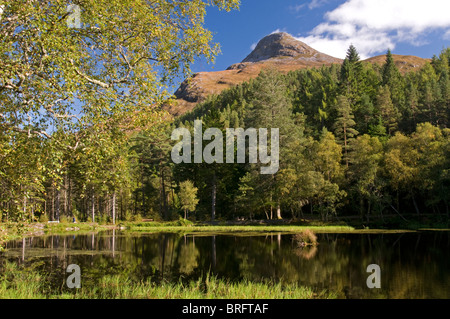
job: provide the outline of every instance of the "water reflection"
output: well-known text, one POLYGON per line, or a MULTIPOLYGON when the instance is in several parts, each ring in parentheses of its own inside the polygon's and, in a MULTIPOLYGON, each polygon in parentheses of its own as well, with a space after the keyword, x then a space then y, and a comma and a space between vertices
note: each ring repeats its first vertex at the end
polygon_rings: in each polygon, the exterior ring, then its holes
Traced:
POLYGON ((7 251, 0 257, 53 274, 55 287, 64 283, 65 269, 70 264, 77 264, 81 267, 84 283, 93 282, 105 274, 126 274, 131 280, 151 279, 156 282, 197 280, 204 277, 209 273, 231 280, 271 281, 287 283, 297 283, 319 289, 327 289, 338 292, 340 297, 357 298, 450 298, 450 261, 448 257, 450 232, 428 232, 389 234, 318 234, 319 246, 299 246, 294 235, 275 234, 260 236, 218 235, 214 236, 182 235, 166 233, 146 234, 130 234, 114 230, 97 234, 62 236, 44 236, 8 242, 7 251), (381 268, 382 289, 369 289, 366 285, 366 267, 370 264, 378 264, 381 268))

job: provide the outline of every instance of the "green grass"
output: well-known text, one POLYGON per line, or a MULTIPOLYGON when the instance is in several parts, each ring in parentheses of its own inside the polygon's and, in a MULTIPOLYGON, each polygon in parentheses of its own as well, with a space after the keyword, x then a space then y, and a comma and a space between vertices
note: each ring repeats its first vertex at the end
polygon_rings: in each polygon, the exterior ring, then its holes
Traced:
POLYGON ((40 299, 43 295, 42 291, 43 289, 43 278, 39 273, 20 270, 15 264, 7 262, 0 276, 0 299, 40 299))
POLYGON ((291 284, 285 285, 281 283, 257 283, 246 280, 239 282, 232 282, 208 276, 203 280, 192 281, 187 283, 168 283, 156 284, 149 281, 134 282, 125 275, 110 275, 102 277, 98 282, 78 289, 59 288, 60 292, 49 288, 49 278, 35 270, 24 269, 13 263, 7 262, 0 276, 0 298, 5 299, 125 299, 334 299, 338 296, 324 290, 316 292, 310 288, 291 284))
POLYGON ((45 224, 44 229, 43 229, 45 233, 59 233, 82 232, 89 232, 102 230, 106 230, 111 228, 111 226, 103 225, 96 223, 90 223, 86 222, 82 223, 71 223, 57 223, 45 224))
POLYGON ((246 280, 235 283, 219 279, 215 277, 208 277, 205 281, 199 280, 190 282, 186 284, 180 283, 165 283, 157 285, 149 281, 144 282, 140 282, 136 284, 120 275, 104 277, 101 281, 98 289, 83 291, 81 287, 80 292, 74 295, 65 297, 86 298, 115 299, 270 299, 274 298, 285 299, 303 299, 326 298, 335 298, 335 295, 323 291, 316 293, 310 288, 299 286, 294 284, 286 285, 279 283, 256 283, 246 280))
POLYGON ((240 233, 244 232, 249 233, 266 232, 277 232, 296 233, 301 232, 307 229, 312 230, 315 232, 348 232, 356 230, 352 227, 348 226, 303 226, 281 225, 273 226, 275 225, 241 225, 227 226, 219 225, 215 226, 209 225, 197 225, 175 226, 166 225, 159 223, 127 223, 125 226, 127 230, 136 231, 161 232, 172 232, 195 233, 199 232, 206 233, 240 233))
POLYGON ((21 238, 23 236, 31 236, 36 235, 61 233, 82 232, 88 232, 111 229, 114 226, 102 225, 95 223, 86 223, 88 222, 80 223, 63 222, 57 223, 22 223, 11 222, 7 223, 0 224, 0 234, 2 233, 8 236, 8 240, 13 239, 21 238))
POLYGON ((14 223, 2 223, 4 224, 0 224, 0 252, 3 251, 3 246, 5 242, 22 238, 24 229, 20 226, 14 223))
POLYGON ((0 223, 0 251, 4 250, 4 243, 11 240, 16 240, 25 237, 48 235, 61 235, 65 234, 68 235, 73 234, 90 233, 115 228, 111 225, 100 225, 96 223, 72 223, 68 222, 58 223, 25 223, 10 222, 6 223, 0 223))
POLYGON ((241 225, 228 225, 220 224, 216 225, 200 224, 196 224, 189 222, 182 224, 182 221, 176 221, 174 222, 129 222, 122 224, 128 232, 144 232, 149 233, 164 232, 188 234, 194 233, 198 236, 220 235, 224 235, 228 234, 233 235, 246 236, 261 235, 275 233, 301 233, 307 230, 311 230, 315 233, 362 233, 366 234, 371 233, 377 234, 384 233, 398 233, 411 232, 416 231, 411 229, 373 229, 369 228, 359 229, 344 224, 328 224, 315 221, 306 223, 305 225, 269 225, 265 224, 241 225))

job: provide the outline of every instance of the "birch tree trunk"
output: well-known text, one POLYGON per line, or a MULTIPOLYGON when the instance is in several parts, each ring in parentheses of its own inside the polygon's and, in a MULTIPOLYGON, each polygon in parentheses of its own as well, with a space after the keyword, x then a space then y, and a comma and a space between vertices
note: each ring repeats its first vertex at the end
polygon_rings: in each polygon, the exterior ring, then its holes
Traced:
POLYGON ((116 193, 114 190, 113 194, 112 203, 112 221, 113 225, 115 225, 116 213, 116 193))
POLYGON ((91 210, 92 218, 92 223, 96 222, 95 221, 95 197, 93 189, 92 192, 92 212, 91 210))
POLYGON ((216 193, 217 189, 216 184, 216 174, 214 170, 213 180, 212 189, 212 207, 211 220, 213 221, 215 220, 216 210, 216 193))
POLYGON ((277 205, 277 219, 282 219, 281 212, 281 207, 279 202, 277 205))

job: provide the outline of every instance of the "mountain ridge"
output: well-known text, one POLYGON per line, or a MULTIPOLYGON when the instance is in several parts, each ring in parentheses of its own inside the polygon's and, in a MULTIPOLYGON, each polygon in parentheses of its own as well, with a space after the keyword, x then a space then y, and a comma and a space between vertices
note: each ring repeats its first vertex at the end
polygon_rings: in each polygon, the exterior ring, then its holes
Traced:
MULTIPOLYGON (((219 94, 224 90, 232 87, 254 78, 258 76, 262 70, 273 68, 283 73, 298 70, 331 65, 334 64, 341 64, 343 60, 320 52, 316 50, 286 33, 282 32, 271 34, 260 40, 253 51, 245 58, 240 62, 229 66, 226 70, 210 72, 199 72, 195 74, 190 78, 185 80, 174 94, 176 101, 163 107, 174 116, 178 116, 190 111, 199 103, 205 100, 207 96, 214 94, 219 94)), ((400 71, 404 73, 416 68, 420 68, 426 64, 430 60, 413 56, 401 55, 393 55, 394 60, 400 71)), ((380 55, 361 61, 374 64, 381 65, 385 62, 385 55, 380 55)))

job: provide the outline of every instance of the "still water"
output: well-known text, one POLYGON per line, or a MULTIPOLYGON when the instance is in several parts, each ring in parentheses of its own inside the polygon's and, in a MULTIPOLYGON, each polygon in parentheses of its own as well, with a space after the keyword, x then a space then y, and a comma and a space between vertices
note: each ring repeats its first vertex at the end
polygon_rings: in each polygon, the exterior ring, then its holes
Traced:
POLYGON ((150 279, 155 282, 168 281, 174 282, 196 280, 210 274, 233 281, 246 279, 257 282, 264 281, 296 283, 318 290, 326 289, 335 292, 341 298, 450 298, 450 232, 440 231, 428 231, 387 234, 317 234, 319 245, 314 247, 302 247, 292 234, 277 234, 244 236, 236 234, 218 235, 184 235, 169 233, 132 234, 118 231, 84 235, 34 237, 8 243, 7 251, 0 255, 0 262, 4 259, 51 274, 54 287, 62 286, 68 275, 65 271, 69 264, 78 264, 81 269, 83 286, 88 285, 103 275, 124 274, 132 280, 150 279), (378 264, 381 270, 381 288, 368 289, 366 282, 370 274, 366 272, 369 264, 378 264))

